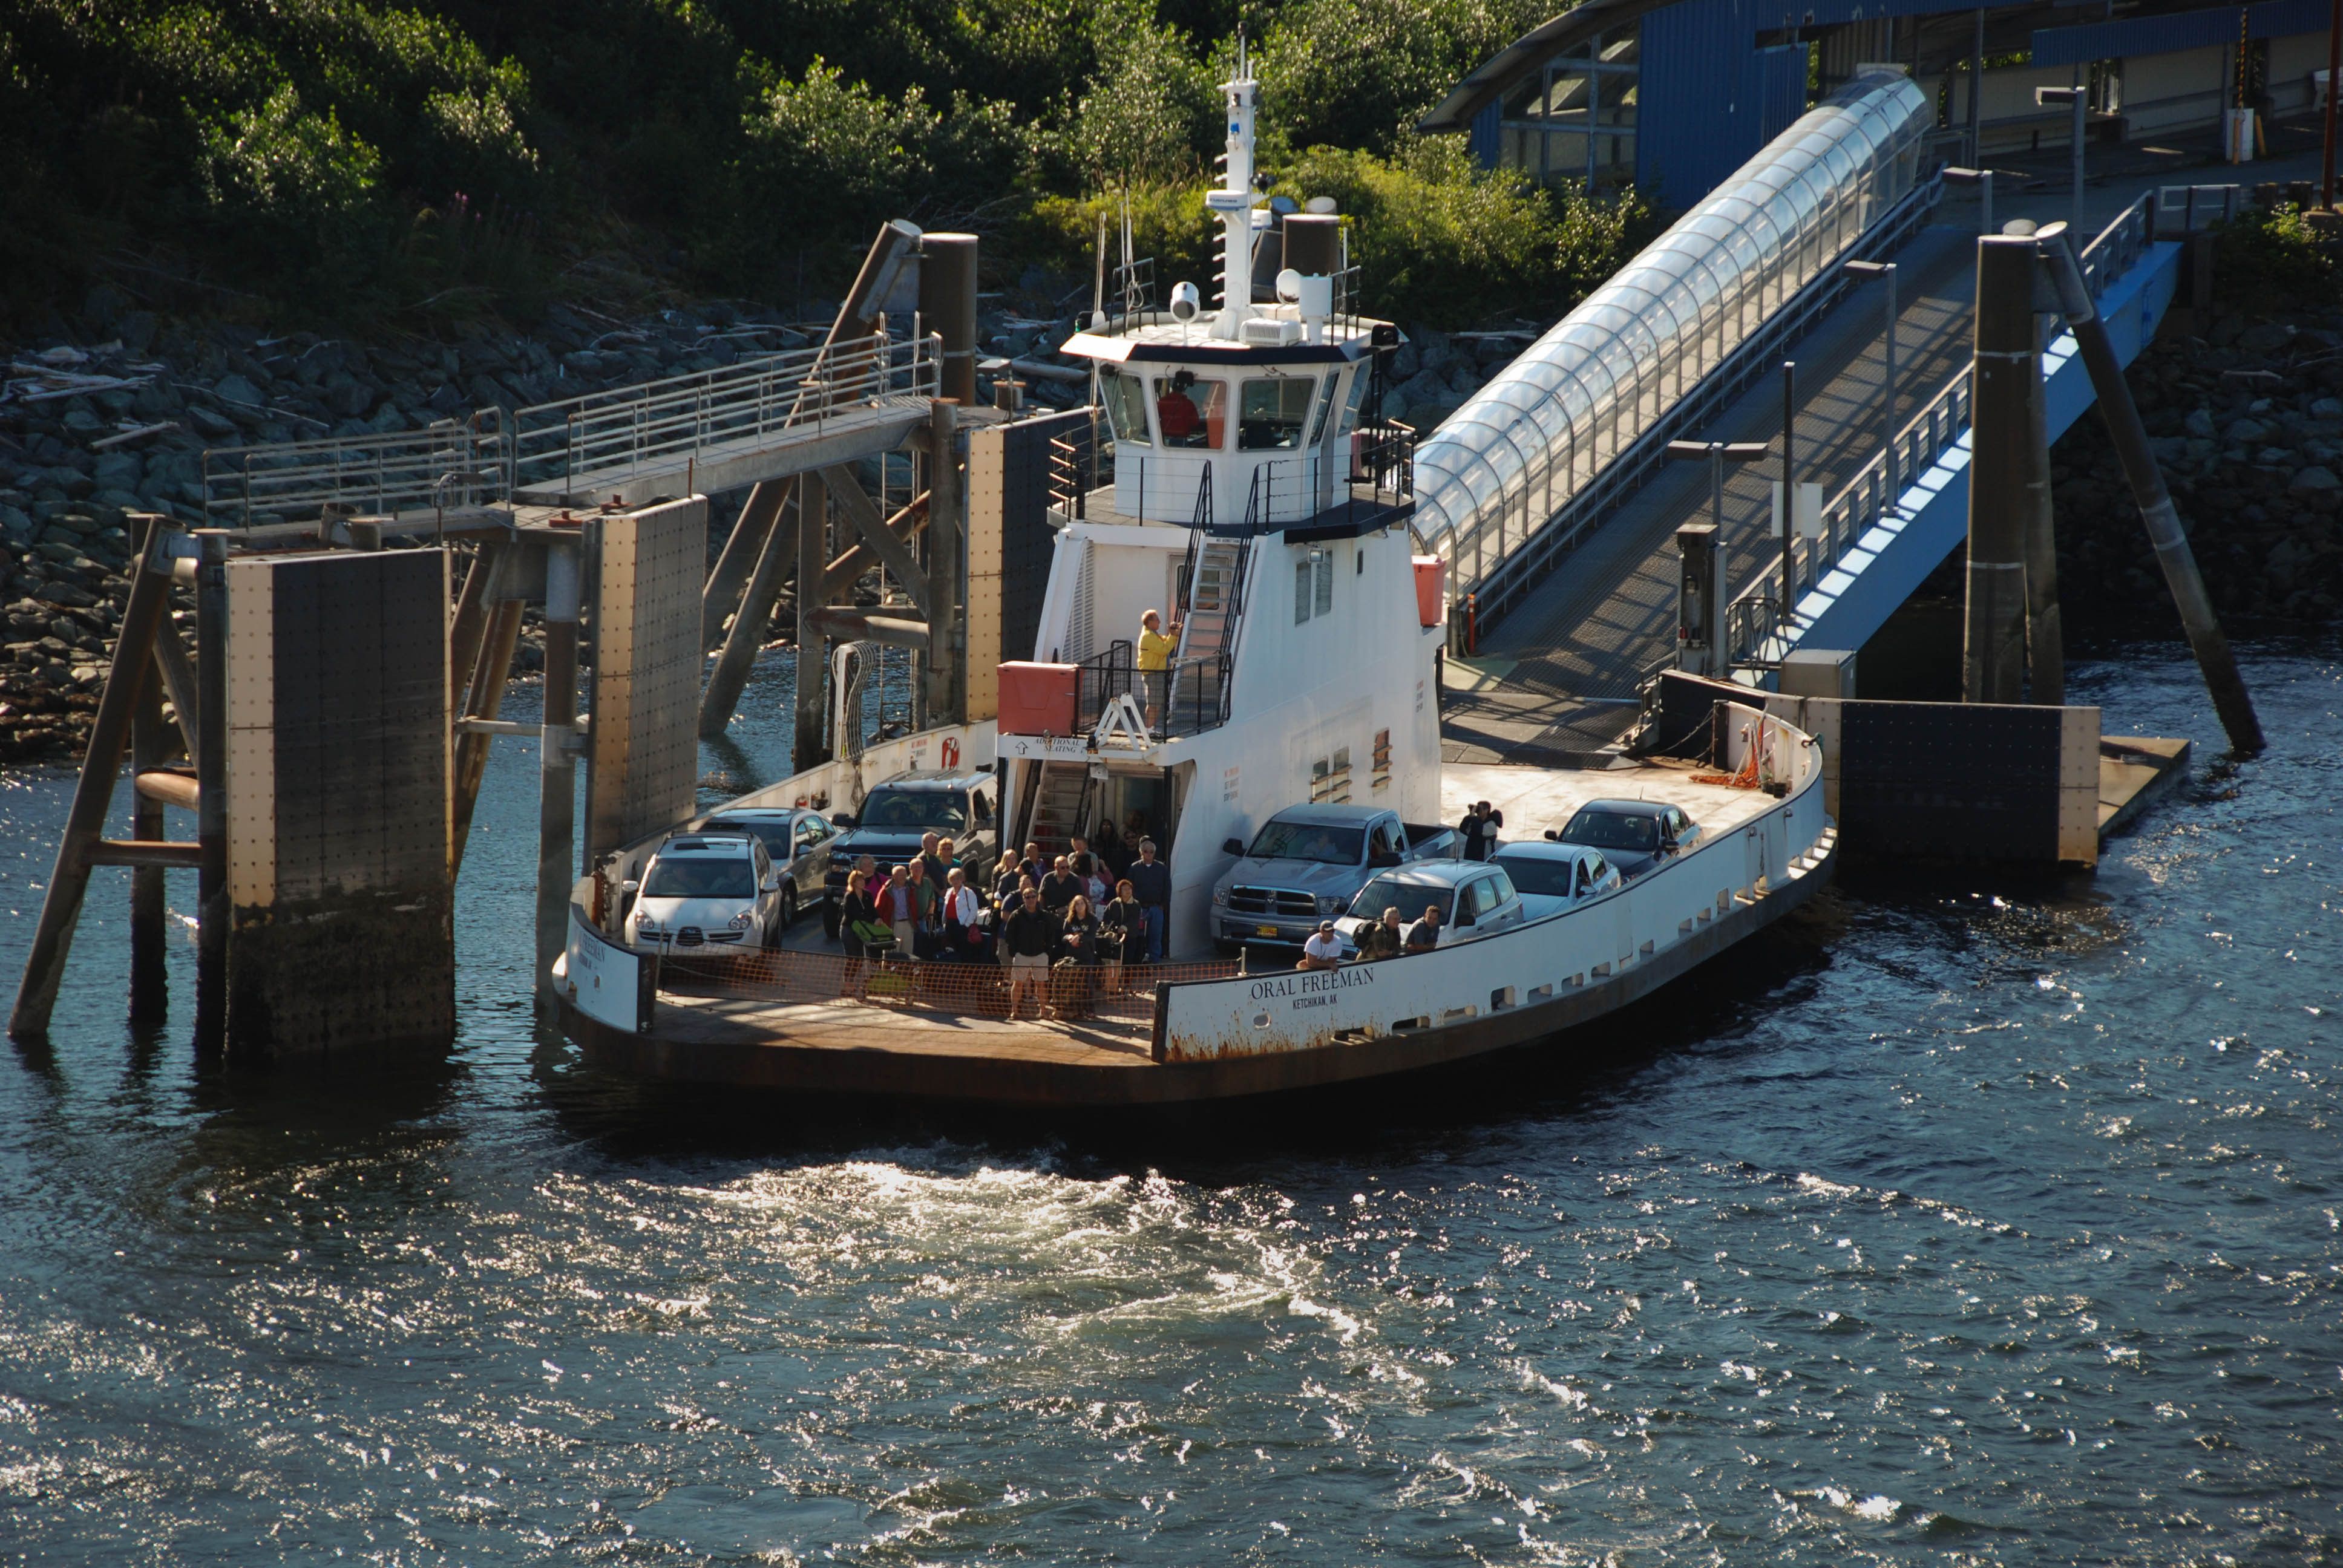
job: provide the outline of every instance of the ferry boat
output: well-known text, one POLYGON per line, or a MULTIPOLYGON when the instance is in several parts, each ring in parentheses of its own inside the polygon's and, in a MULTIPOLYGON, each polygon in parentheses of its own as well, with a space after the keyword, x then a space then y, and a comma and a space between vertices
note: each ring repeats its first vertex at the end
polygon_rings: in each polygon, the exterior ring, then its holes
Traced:
POLYGON ((1272 208, 1253 186, 1255 85, 1240 58, 1226 104, 1226 177, 1206 202, 1222 228, 1222 283, 1213 300, 1182 282, 1161 310, 1135 301, 1097 314, 1063 350, 1094 364, 1113 478, 1068 507, 1058 529, 1032 658, 1001 665, 999 719, 884 740, 730 802, 723 810, 852 804, 896 773, 990 768, 996 789, 970 792, 965 824, 1011 851, 1030 840, 1054 849, 1101 821, 1144 823, 1172 869, 1166 962, 1051 971, 1045 1019, 1008 1016, 1009 974, 998 962, 850 958, 809 930, 776 951, 647 951, 620 940, 619 890, 659 846, 646 841, 607 878, 580 883, 555 991, 567 1030, 597 1060, 650 1079, 789 1091, 1059 1108, 1165 1106, 1235 1100, 1409 1072, 1510 1047, 1543 1048, 1671 980, 1796 907, 1830 877, 1836 852, 1815 739, 1755 708, 1720 702, 1710 755, 1695 762, 1654 759, 1602 771, 1443 764, 1438 665, 1446 623, 1442 563, 1414 536, 1413 431, 1377 417, 1376 357, 1400 342, 1395 326, 1360 314, 1336 213, 1272 208), (1475 800, 1497 807, 1513 839, 1560 829, 1588 800, 1619 796, 1673 802, 1702 830, 1633 881, 1594 889, 1552 913, 1412 956, 1319 970, 1261 967, 1214 947, 1212 890, 1261 826, 1287 807, 1325 803, 1387 809, 1409 822, 1456 822, 1475 800), (1161 671, 1138 668, 1139 628, 1151 609, 1178 639, 1161 671))

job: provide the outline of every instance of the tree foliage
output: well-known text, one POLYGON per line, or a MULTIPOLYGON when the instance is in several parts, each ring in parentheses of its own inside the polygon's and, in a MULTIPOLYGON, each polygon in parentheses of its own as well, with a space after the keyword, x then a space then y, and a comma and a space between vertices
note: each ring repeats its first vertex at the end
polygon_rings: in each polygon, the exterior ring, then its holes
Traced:
MULTIPOLYGON (((1233 65, 1234 0, 17 0, 0 11, 0 206, 15 243, 0 250, 0 286, 15 308, 68 293, 96 255, 173 253, 181 266, 283 300, 288 312, 407 310, 465 286, 501 297, 542 295, 582 256, 618 250, 683 287, 771 294, 799 276, 835 288, 882 218, 978 227, 994 268, 1089 276, 1099 214, 1129 199, 1145 246, 1172 276, 1211 277, 1213 238, 1198 196, 1221 147, 1219 90, 1233 65)), ((1412 128, 1451 84, 1542 14, 1524 0, 1269 0, 1245 8, 1262 92, 1264 166, 1343 200, 1372 280, 1390 307, 1451 317, 1567 294, 1632 226, 1632 216, 1475 171, 1455 140, 1425 142, 1412 128)))

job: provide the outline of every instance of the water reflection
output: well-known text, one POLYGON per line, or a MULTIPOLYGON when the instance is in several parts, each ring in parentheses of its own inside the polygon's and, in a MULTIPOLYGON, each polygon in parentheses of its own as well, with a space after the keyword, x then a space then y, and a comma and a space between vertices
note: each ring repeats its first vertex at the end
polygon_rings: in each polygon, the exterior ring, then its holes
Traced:
MULTIPOLYGON (((497 753, 467 876, 454 1050, 237 1072, 198 1067, 187 1049, 193 954, 174 942, 170 1019, 157 1032, 124 1030, 126 886, 96 886, 46 1053, 0 1058, 0 1513, 8 1543, 37 1561, 990 1562, 1874 1563, 2324 1560, 2340 1537, 2328 1389, 2343 1249, 2330 1210, 2343 982, 2334 965, 2337 658, 2248 654, 2274 749, 2120 840, 2096 879, 1855 872, 1796 919, 1560 1049, 1422 1085, 1139 1132, 884 1117, 643 1087, 588 1069, 526 1000, 536 800, 532 749, 497 753)), ((2182 648, 2077 665, 2077 686, 2145 730, 2213 733, 2182 648)), ((20 771, 0 793, 0 862, 20 919, 0 925, 0 963, 17 967, 66 780, 20 771)), ((739 726, 749 763, 778 777, 775 704, 739 726)))

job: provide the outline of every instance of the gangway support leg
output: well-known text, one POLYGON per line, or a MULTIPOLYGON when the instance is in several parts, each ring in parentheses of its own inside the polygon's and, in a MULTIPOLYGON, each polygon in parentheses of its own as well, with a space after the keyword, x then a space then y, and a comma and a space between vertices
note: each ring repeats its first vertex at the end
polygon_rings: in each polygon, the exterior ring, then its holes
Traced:
POLYGON ((91 852, 101 838, 132 727, 135 706, 149 678, 146 669, 156 629, 166 609, 172 562, 163 548, 162 530, 152 528, 131 587, 83 766, 36 925, 7 1032, 20 1041, 45 1040, 89 879, 91 852))
POLYGON ((154 661, 162 679, 164 691, 171 703, 187 759, 192 764, 196 756, 199 743, 200 690, 194 665, 181 633, 166 610, 158 627, 154 647, 154 661))
MULTIPOLYGON (((151 864, 134 867, 131 877, 131 974, 129 1010, 133 1025, 158 1022, 168 1011, 166 969, 167 891, 164 867, 151 864)), ((132 714, 131 748, 134 775, 160 768, 170 759, 173 739, 161 710, 161 675, 153 658, 138 658, 125 666, 139 688, 132 714)), ((160 843, 166 839, 164 803, 133 788, 133 840, 160 843)), ((165 528, 165 519, 152 514, 140 518, 139 546, 141 559, 165 528)))
POLYGON ((483 539, 464 578, 450 628, 448 647, 450 651, 449 691, 458 697, 464 693, 484 652, 483 636, 488 629, 494 580, 508 542, 504 535, 492 535, 483 539))
POLYGON ((959 403, 949 397, 934 401, 928 432, 926 466, 928 477, 927 592, 930 634, 922 672, 922 706, 926 725, 962 723, 965 701, 960 682, 966 637, 960 588, 964 544, 957 451, 959 403))
POLYGON ((739 604, 744 585, 759 559, 789 494, 788 480, 766 480, 754 485, 703 590, 702 652, 714 651, 723 640, 726 618, 733 615, 739 604))
POLYGON ((698 733, 705 739, 725 735, 768 628, 792 556, 797 552, 797 531, 784 505, 765 532, 756 563, 701 699, 698 733))
MULTIPOLYGON (((526 601, 514 598, 498 600, 488 616, 482 640, 483 646, 463 710, 464 717, 491 719, 498 718, 523 623, 526 601)), ((449 880, 452 885, 460 870, 492 741, 488 734, 463 733, 457 738, 454 771, 454 808, 451 826, 449 880)))
POLYGON ((817 616, 827 595, 815 589, 825 582, 829 528, 826 483, 818 472, 801 477, 797 541, 797 623, 795 714, 790 770, 802 771, 827 759, 824 734, 826 644, 817 616))
POLYGON ((2039 242, 2118 457, 2217 712, 2234 750, 2244 753, 2258 752, 2265 743, 2255 709, 2214 610, 2102 318, 2097 314, 2068 236, 2042 236, 2039 242))
POLYGON ((921 618, 932 622, 926 578, 908 545, 893 532, 850 468, 841 464, 820 470, 841 518, 849 525, 911 600, 921 618))
MULTIPOLYGON (((868 543, 857 542, 829 561, 822 576, 821 600, 828 603, 850 588, 866 572, 881 562, 880 556, 868 543)), ((887 521, 888 530, 908 548, 925 527, 929 498, 923 491, 887 521)))
POLYGON ((1974 332, 1973 452, 1970 474, 1963 698, 1969 702, 2016 703, 2023 699, 2025 595, 2024 525, 2031 446, 2042 427, 2030 406, 2041 397, 2041 377, 2032 303, 2036 249, 2032 236, 1982 236, 1977 243, 1976 306, 1974 332))

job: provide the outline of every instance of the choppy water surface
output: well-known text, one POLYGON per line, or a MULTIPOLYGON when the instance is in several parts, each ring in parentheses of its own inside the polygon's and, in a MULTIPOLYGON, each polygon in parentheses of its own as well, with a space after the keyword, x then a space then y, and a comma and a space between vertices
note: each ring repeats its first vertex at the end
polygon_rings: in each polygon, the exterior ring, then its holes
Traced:
MULTIPOLYGON (((1175 1132, 1136 1141, 788 1123, 783 1113, 664 1101, 596 1080, 531 1025, 522 987, 535 804, 528 752, 500 754, 466 878, 461 1045, 445 1063, 254 1080, 198 1074, 186 1047, 191 954, 179 954, 171 1027, 143 1040, 124 1029, 123 874, 101 873, 50 1054, 0 1058, 0 1556, 54 1562, 584 1561, 1318 1563, 2313 1562, 2343 1557, 2338 1412, 2338 763, 2343 664, 2332 649, 2258 649, 2248 663, 2274 748, 2235 772, 2210 762, 2090 879, 1866 878, 1619 1029, 1618 1056, 1599 1069, 1480 1081, 1427 1108, 1312 1107, 1216 1143, 1175 1132)), ((2156 646, 2082 668, 2113 729, 2215 734, 2187 664, 2156 646)), ((7 780, 5 969, 13 980, 69 785, 50 771, 7 780)), ((723 767, 772 766, 754 742, 723 767)))

